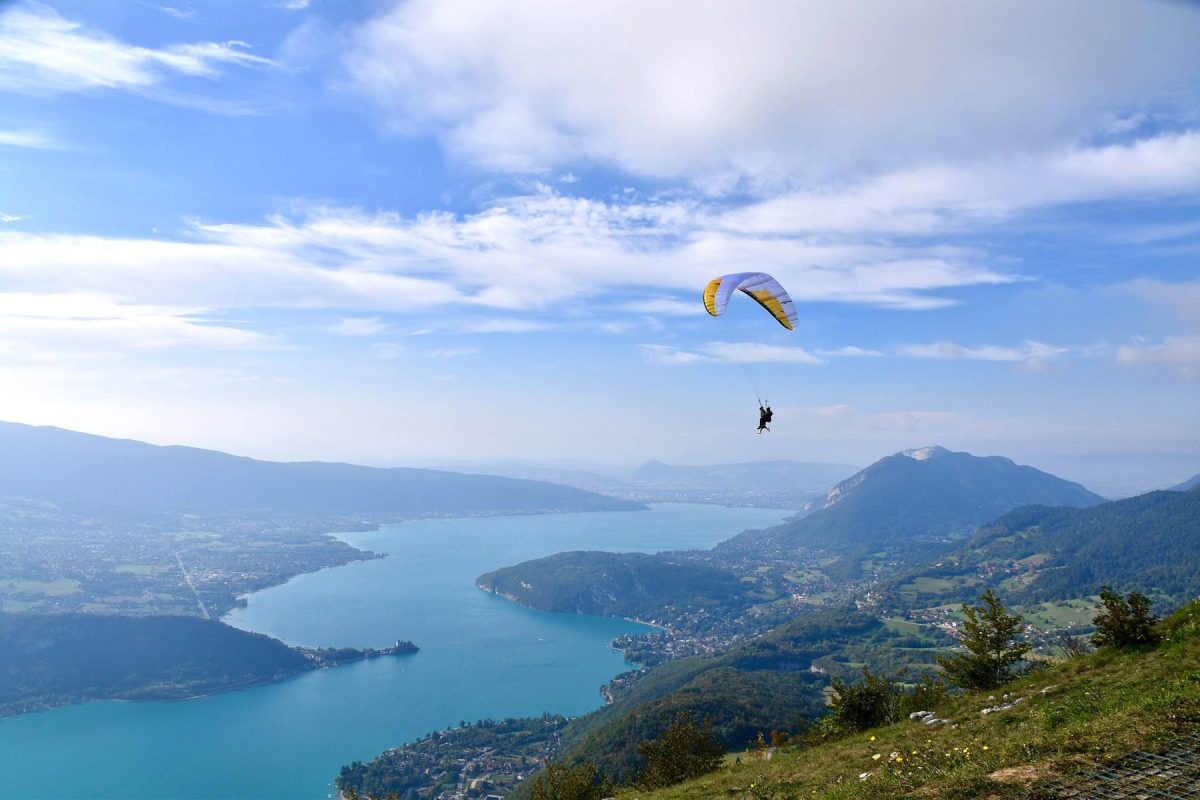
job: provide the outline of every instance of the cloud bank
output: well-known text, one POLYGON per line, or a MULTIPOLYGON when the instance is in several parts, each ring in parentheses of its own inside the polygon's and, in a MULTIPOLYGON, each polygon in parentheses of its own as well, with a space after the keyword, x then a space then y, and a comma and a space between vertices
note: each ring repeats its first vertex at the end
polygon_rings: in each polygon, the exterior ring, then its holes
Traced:
POLYGON ((891 170, 934 160, 959 160, 1034 152, 1089 139, 1099 130, 1127 134, 1151 112, 1170 115, 1194 107, 1200 87, 1179 77, 1200 71, 1200 14, 1183 3, 1100 0, 1023 1, 995 4, 929 0, 917 3, 825 2, 818 0, 780 0, 756 3, 752 13, 733 3, 671 0, 651 4, 622 0, 602 4, 409 0, 360 26, 345 61, 350 82, 398 132, 435 132, 451 152, 498 171, 545 170, 583 160, 607 163, 638 174, 688 178, 712 186, 825 178, 854 172, 891 170))

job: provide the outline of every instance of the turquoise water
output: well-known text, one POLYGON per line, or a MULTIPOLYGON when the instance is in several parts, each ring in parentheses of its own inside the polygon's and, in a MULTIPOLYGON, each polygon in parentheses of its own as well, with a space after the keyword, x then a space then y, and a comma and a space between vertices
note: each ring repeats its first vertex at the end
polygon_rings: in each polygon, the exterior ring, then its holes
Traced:
POLYGON ((532 715, 546 711, 574 715, 600 706, 599 686, 629 666, 607 645, 615 635, 645 627, 619 620, 528 611, 473 587, 474 578, 490 569, 564 550, 654 551, 708 547, 744 529, 776 524, 790 512, 662 503, 650 511, 419 521, 341 535, 349 543, 390 557, 311 573, 251 596, 248 605, 227 617, 229 623, 307 646, 387 646, 399 638, 411 639, 422 648, 415 656, 385 658, 306 674, 282 683, 180 702, 142 703, 97 702, 0 720, 0 797, 123 799, 293 798, 311 800, 327 797, 339 766, 468 719, 532 715))

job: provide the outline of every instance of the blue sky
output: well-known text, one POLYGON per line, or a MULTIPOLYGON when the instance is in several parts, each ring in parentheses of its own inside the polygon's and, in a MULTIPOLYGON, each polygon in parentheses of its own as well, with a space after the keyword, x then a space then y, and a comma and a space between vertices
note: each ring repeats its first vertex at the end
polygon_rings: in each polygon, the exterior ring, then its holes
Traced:
POLYGON ((258 0, 0 1, 0 418, 283 459, 335 459, 380 464, 521 457, 631 463, 649 458, 688 463, 784 458, 864 463, 898 449, 934 444, 1039 463, 1096 453, 1200 454, 1200 7, 1149 0, 1003 4, 824 2, 707 3, 258 0), (744 297, 718 320, 704 314, 699 293, 711 276, 743 270, 770 271, 791 291, 801 320, 791 333, 744 297), (773 434, 755 437, 755 387, 767 393, 777 412, 773 434))

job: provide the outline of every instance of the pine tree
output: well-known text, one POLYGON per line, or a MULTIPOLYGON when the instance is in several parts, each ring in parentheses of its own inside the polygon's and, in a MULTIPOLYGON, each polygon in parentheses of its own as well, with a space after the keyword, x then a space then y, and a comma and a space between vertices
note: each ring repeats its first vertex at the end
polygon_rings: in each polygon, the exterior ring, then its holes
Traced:
POLYGON ((945 671, 947 679, 951 684, 966 689, 991 689, 1008 682, 1014 676, 1014 667, 1023 660, 1030 647, 1029 643, 1015 642, 1022 620, 1020 616, 1008 614, 997 596, 990 588, 981 596, 982 606, 961 605, 966 618, 963 623, 960 643, 967 652, 938 658, 938 662, 945 671))

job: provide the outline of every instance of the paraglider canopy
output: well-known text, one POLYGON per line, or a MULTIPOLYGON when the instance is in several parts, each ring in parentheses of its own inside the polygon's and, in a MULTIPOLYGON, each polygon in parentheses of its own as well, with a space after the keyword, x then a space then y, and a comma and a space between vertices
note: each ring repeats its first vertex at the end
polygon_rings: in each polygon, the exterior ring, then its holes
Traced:
POLYGON ((780 284, 769 274, 758 272, 745 272, 726 275, 716 278, 709 282, 704 291, 704 301, 707 311, 713 316, 718 316, 724 313, 731 297, 735 291, 740 290, 750 296, 774 316, 779 323, 789 330, 793 330, 798 318, 792 300, 780 284))

